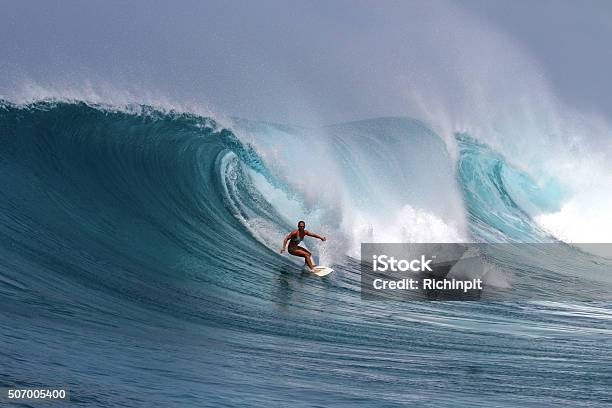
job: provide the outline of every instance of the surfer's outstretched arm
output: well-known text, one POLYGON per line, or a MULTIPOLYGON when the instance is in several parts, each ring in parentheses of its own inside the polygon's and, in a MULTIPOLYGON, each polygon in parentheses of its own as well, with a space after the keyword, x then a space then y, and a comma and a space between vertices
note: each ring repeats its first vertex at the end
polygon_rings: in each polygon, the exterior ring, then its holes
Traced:
POLYGON ((305 235, 306 235, 319 239, 323 241, 326 241, 326 237, 319 235, 318 234, 307 231, 305 231, 305 235))

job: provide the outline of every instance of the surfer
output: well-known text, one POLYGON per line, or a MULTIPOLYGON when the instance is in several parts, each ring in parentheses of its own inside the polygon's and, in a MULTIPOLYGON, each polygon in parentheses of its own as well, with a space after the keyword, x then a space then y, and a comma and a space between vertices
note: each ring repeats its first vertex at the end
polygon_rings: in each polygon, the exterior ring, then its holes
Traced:
POLYGON ((305 264, 313 271, 314 267, 312 260, 312 253, 299 245, 307 235, 321 240, 326 242, 326 237, 305 230, 305 221, 298 221, 298 229, 291 231, 284 239, 282 245, 281 254, 284 253, 288 241, 289 243, 288 248, 288 252, 292 255, 305 258, 305 264))

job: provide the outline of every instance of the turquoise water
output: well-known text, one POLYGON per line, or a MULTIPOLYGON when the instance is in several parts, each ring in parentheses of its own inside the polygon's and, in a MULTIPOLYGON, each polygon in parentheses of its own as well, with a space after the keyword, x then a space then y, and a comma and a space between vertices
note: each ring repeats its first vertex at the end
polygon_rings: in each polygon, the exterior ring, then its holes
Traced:
MULTIPOLYGON (((336 246, 332 255, 322 246, 312 246, 315 255, 333 265, 337 272, 324 280, 307 274, 295 260, 279 254, 280 236, 291 228, 299 213, 344 242, 360 241, 364 235, 340 222, 386 211, 388 215, 408 204, 434 215, 444 226, 463 216, 467 238, 481 242, 558 242, 531 220, 536 211, 553 211, 566 194, 560 182, 539 186, 490 147, 465 134, 457 135, 458 159, 453 161, 443 141, 423 123, 405 118, 385 118, 312 129, 237 120, 232 131, 210 118, 143 107, 122 110, 76 102, 44 102, 27 105, 0 104, 0 384, 18 387, 69 387, 73 406, 329 406, 605 406, 612 403, 612 304, 600 301, 579 303, 532 300, 517 302, 367 302, 360 299, 359 266, 349 246, 336 246), (305 155, 315 168, 311 175, 289 159, 305 155), (310 187, 314 181, 321 187, 314 193, 310 187), (319 165, 333 160, 333 167, 319 165), (296 173, 304 183, 295 183, 296 173)), ((570 278, 554 269, 521 271, 537 282, 537 274, 560 281, 570 278)), ((383 224, 375 224, 365 233, 386 235, 383 224)))

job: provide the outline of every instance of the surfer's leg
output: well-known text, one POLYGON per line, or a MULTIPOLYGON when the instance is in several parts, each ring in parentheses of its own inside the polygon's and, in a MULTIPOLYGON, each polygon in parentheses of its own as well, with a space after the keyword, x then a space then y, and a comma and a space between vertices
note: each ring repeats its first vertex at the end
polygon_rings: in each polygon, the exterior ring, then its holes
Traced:
POLYGON ((312 261, 312 256, 311 252, 304 248, 302 248, 303 250, 307 255, 305 258, 305 262, 306 264, 311 270, 314 269, 314 265, 312 261))
POLYGON ((312 270, 314 269, 314 267, 311 256, 310 254, 305 257, 305 262, 308 267, 312 270))
POLYGON ((292 255, 301 257, 305 258, 305 264, 312 270, 314 267, 312 262, 311 255, 310 251, 306 250, 305 248, 299 247, 295 247, 293 248, 289 248, 289 253, 292 255))
POLYGON ((305 248, 299 247, 306 255, 305 257, 304 255, 305 260, 305 264, 311 269, 315 268, 314 267, 314 265, 312 261, 312 255, 310 251, 305 248))
POLYGON ((305 255, 310 256, 312 255, 310 251, 300 246, 293 246, 288 248, 288 252, 293 255, 296 256, 305 257, 305 255))

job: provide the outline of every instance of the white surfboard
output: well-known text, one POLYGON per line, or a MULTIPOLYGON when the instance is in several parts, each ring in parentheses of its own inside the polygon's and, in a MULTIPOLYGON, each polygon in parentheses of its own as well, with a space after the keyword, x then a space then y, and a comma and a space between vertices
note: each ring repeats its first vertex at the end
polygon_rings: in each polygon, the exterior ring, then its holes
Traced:
POLYGON ((315 266, 313 272, 315 274, 318 276, 325 276, 335 271, 331 268, 326 266, 315 266))

